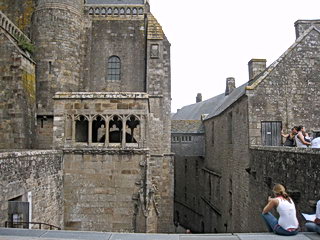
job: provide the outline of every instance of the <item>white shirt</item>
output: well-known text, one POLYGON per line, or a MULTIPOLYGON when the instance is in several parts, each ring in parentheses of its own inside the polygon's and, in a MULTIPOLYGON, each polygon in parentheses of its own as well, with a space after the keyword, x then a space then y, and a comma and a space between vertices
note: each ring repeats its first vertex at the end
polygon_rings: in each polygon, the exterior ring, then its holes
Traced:
POLYGON ((316 212, 316 218, 320 219, 320 199, 317 203, 316 212))
POLYGON ((296 146, 298 147, 307 148, 308 146, 302 143, 298 136, 298 133, 295 137, 296 146))
POLYGON ((320 137, 313 139, 311 143, 311 148, 320 148, 320 137))
POLYGON ((291 202, 291 203, 288 201, 282 198, 278 197, 279 204, 278 205, 277 210, 280 216, 278 222, 281 227, 286 230, 290 228, 294 228, 295 229, 299 227, 299 224, 296 215, 296 211, 294 202, 290 198, 291 202))

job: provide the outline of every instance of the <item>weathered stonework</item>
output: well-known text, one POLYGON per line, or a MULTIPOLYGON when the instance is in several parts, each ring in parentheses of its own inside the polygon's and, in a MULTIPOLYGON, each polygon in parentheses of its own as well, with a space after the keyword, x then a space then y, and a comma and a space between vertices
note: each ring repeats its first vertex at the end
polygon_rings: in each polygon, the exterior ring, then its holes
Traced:
MULTIPOLYGON (((249 81, 237 88, 208 100, 182 108, 173 118, 187 120, 201 114, 203 118, 205 141, 205 155, 202 179, 201 197, 203 201, 200 211, 193 207, 193 212, 185 206, 180 208, 180 214, 191 221, 181 221, 182 225, 194 231, 209 232, 257 232, 266 230, 264 224, 259 216, 275 183, 281 183, 286 185, 297 205, 298 212, 313 212, 311 206, 320 196, 318 182, 319 169, 317 161, 320 154, 319 150, 281 147, 283 142, 280 134, 282 129, 288 133, 293 126, 304 125, 308 132, 319 130, 319 107, 320 95, 319 66, 320 39, 319 20, 303 20, 296 23, 297 40, 283 55, 266 69, 264 59, 252 59, 249 63, 249 81), (199 228, 199 221, 203 221, 203 228, 199 228)), ((177 167, 176 174, 178 180, 183 174, 183 169, 177 167)), ((184 196, 182 190, 176 190, 176 199, 180 199, 184 196)), ((185 153, 175 159, 182 161, 188 157, 185 153)), ((194 173, 189 172, 185 178, 192 178, 194 173)), ((300 224, 305 224, 299 215, 300 224)), ((187 185, 193 185, 197 179, 187 185)), ((181 150, 172 148, 177 152, 181 150)), ((176 135, 173 131, 172 136, 176 135)))
MULTIPOLYGON (((67 229, 109 231, 148 232, 173 232, 173 157, 170 144, 171 81, 170 70, 170 44, 164 34, 160 25, 150 12, 148 1, 106 1, 100 4, 93 4, 89 1, 77 0, 39 0, 32 7, 33 15, 30 24, 35 51, 33 57, 37 67, 22 77, 23 86, 29 94, 22 99, 31 98, 33 105, 24 107, 30 114, 23 118, 23 123, 33 122, 28 128, 19 125, 17 129, 31 132, 21 138, 19 148, 30 148, 29 141, 37 149, 59 149, 63 151, 64 180, 61 200, 64 204, 62 227, 67 229), (30 91, 35 87, 30 83, 36 83, 36 92, 30 91)), ((16 130, 5 127, 3 141, 6 145, 0 145, 2 149, 15 147, 9 140, 11 131, 16 138, 16 130)), ((4 22, 4 32, 10 35, 22 33, 4 22)), ((9 123, 19 120, 19 115, 8 117, 0 112, 9 123)), ((3 62, 4 68, 10 73, 9 54, 3 62)), ((8 92, 16 91, 15 86, 5 84, 1 79, 0 86, 8 86, 8 92)), ((10 97, 6 95, 3 106, 4 114, 7 108, 6 102, 11 103, 10 97)), ((28 103, 29 99, 18 103, 22 105, 28 103)), ((22 13, 28 11, 21 8, 22 13)), ((19 101, 13 98, 15 104, 19 101)))
POLYGON ((19 29, 0 12, 0 20, 1 24, 0 29, 0 87, 1 91, 0 98, 0 128, 1 132, 0 137, 0 149, 11 148, 15 149, 24 148, 31 148, 34 137, 34 130, 35 100, 35 62, 30 58, 30 54, 24 51, 19 48, 17 39, 15 36, 25 37, 19 29))
MULTIPOLYGON (((3 228, 6 220, 8 222, 8 201, 27 194, 30 198, 25 200, 29 202, 30 206, 30 217, 27 221, 47 223, 59 227, 63 227, 63 217, 64 213, 63 200, 63 170, 62 168, 63 164, 62 151, 27 151, 0 153, 0 208, 1 212, 0 217, 0 224, 3 228)), ((33 228, 38 228, 38 225, 34 225, 33 228)))

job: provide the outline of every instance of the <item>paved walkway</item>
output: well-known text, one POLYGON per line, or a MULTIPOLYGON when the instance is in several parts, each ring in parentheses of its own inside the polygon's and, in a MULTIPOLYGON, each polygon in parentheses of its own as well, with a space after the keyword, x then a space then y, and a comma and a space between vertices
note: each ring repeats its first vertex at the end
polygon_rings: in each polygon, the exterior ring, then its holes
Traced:
POLYGON ((239 234, 173 234, 131 234, 111 233, 89 232, 67 231, 57 231, 35 230, 13 229, 0 228, 0 240, 282 240, 286 239, 295 240, 320 240, 320 235, 313 233, 300 233, 295 236, 286 237, 268 233, 253 233, 247 234, 243 233, 239 234))

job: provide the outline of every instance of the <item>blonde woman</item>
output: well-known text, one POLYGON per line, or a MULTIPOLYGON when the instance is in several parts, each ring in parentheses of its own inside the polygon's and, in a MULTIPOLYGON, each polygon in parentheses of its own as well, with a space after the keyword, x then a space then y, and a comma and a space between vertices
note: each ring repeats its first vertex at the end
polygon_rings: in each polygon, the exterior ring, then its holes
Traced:
POLYGON ((296 212, 295 205, 292 199, 288 195, 283 185, 279 184, 276 184, 273 189, 273 192, 275 196, 273 199, 269 196, 268 200, 268 204, 263 208, 262 216, 265 221, 270 232, 273 232, 277 234, 282 235, 288 236, 297 234, 299 230, 299 224, 296 216, 296 212), (276 209, 279 214, 279 219, 275 218, 270 212, 272 209, 276 209))

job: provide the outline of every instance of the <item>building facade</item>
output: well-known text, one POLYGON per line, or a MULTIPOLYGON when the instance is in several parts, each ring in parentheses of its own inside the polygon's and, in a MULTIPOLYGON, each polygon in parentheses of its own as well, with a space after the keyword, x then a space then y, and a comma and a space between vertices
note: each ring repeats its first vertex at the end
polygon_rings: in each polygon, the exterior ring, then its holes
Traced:
MULTIPOLYGON (((1 71, 1 84, 5 89, 1 101, 1 148, 4 152, 11 149, 56 149, 62 157, 63 182, 59 181, 63 206, 58 205, 62 213, 53 220, 54 224, 66 229, 83 230, 136 232, 173 232, 173 161, 170 142, 170 107, 171 103, 170 44, 163 32, 161 26, 151 12, 149 2, 142 0, 86 0, 41 0, 37 1, 16 1, 12 6, 19 9, 18 13, 13 11, 6 0, 2 2, 1 22, 1 67, 6 71, 1 71), (21 26, 17 19, 25 19, 26 36, 17 26, 21 26), (32 11, 32 17, 28 18, 26 11, 32 11), (10 95, 12 91, 17 94, 10 95)), ((19 196, 11 196, 2 198, 2 211, 7 211, 9 201, 19 196)), ((21 185, 19 192, 32 193, 32 187, 21 185)), ((40 221, 42 217, 34 213, 31 219, 36 218, 40 221)), ((3 177, 3 181, 10 182, 11 177, 3 177)))
MULTIPOLYGON (((260 214, 275 183, 281 183, 285 185, 297 205, 298 217, 302 227, 304 222, 300 212, 313 212, 314 202, 320 197, 317 184, 306 188, 306 180, 314 183, 318 181, 319 172, 317 167, 320 157, 319 149, 303 149, 286 147, 282 147, 281 128, 288 132, 293 126, 304 125, 309 133, 319 130, 319 100, 320 86, 318 58, 320 50, 320 43, 319 20, 301 21, 295 22, 297 37, 295 43, 278 59, 267 68, 265 59, 252 59, 249 63, 249 81, 235 89, 234 79, 228 77, 225 93, 205 101, 184 107, 174 115, 172 119, 181 120, 191 119, 196 112, 199 120, 201 115, 207 116, 203 119, 205 142, 205 152, 204 157, 201 194, 204 206, 198 214, 204 224, 203 232, 252 232, 267 231, 261 218, 260 214)), ((194 221, 187 223, 186 227, 198 232, 198 222, 194 221)), ((182 215, 189 214, 187 209, 182 209, 182 215)))

